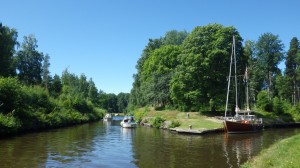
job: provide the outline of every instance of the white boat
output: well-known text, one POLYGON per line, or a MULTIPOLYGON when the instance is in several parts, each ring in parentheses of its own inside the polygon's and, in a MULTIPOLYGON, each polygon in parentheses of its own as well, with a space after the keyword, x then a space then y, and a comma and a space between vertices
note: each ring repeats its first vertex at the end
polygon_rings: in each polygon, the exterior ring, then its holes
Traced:
POLYGON ((103 119, 105 121, 111 121, 113 117, 112 114, 109 113, 105 115, 103 119))
POLYGON ((124 128, 133 128, 137 127, 137 123, 135 121, 133 116, 125 116, 121 122, 120 125, 124 128))

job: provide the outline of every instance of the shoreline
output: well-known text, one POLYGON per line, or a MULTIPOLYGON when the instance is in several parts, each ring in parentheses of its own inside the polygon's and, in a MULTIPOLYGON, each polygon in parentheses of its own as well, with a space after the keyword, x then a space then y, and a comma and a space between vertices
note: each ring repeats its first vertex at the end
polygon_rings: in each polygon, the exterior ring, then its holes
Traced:
MULTIPOLYGON (((158 129, 163 129, 180 134, 200 135, 212 134, 219 133, 225 133, 224 127, 220 128, 215 128, 211 129, 205 128, 200 128, 192 129, 194 128, 187 129, 175 127, 176 128, 170 128, 162 127, 158 129)), ((293 128, 300 127, 300 122, 292 122, 288 123, 276 123, 263 125, 263 129, 276 128, 293 128)), ((140 126, 150 127, 154 127, 149 123, 140 123, 140 126)))

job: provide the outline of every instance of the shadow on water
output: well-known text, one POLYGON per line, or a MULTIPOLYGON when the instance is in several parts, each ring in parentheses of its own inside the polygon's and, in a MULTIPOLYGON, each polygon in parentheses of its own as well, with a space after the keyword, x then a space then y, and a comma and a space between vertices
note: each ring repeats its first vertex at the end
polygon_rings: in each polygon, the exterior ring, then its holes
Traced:
POLYGON ((233 167, 238 167, 250 158, 258 154, 263 148, 267 148, 273 143, 279 140, 299 133, 300 129, 269 129, 259 133, 251 134, 238 135, 216 134, 200 136, 194 135, 180 135, 168 131, 144 127, 139 127, 135 129, 125 129, 120 127, 120 121, 123 117, 115 117, 113 121, 107 122, 99 121, 99 122, 66 128, 53 130, 45 132, 28 134, 12 138, 0 140, 0 167, 86 167, 140 167, 144 168, 151 167, 233 167))

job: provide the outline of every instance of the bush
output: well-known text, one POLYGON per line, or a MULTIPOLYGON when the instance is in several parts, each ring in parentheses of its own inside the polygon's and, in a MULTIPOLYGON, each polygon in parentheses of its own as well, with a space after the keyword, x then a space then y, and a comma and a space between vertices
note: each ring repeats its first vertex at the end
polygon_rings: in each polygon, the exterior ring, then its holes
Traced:
POLYGON ((55 107, 55 102, 53 102, 54 100, 51 101, 49 95, 45 89, 39 86, 31 87, 24 86, 22 89, 25 94, 23 96, 23 103, 27 104, 26 105, 39 111, 43 111, 45 113, 50 113, 55 107))
POLYGON ((172 128, 179 127, 181 124, 179 121, 175 120, 171 122, 171 125, 169 125, 169 128, 172 128))
POLYGON ((257 103, 258 107, 265 111, 270 112, 272 111, 272 102, 269 100, 268 93, 266 90, 262 90, 264 91, 259 92, 257 96, 257 103))
POLYGON ((93 106, 91 102, 87 102, 83 97, 79 96, 78 96, 73 100, 72 105, 72 107, 82 113, 87 113, 92 111, 93 110, 93 106))
POLYGON ((166 120, 158 116, 156 117, 155 117, 150 121, 152 122, 150 122, 153 127, 158 128, 162 127, 163 123, 163 122, 166 120))
POLYGON ((283 102, 277 97, 276 96, 273 100, 273 111, 277 114, 282 114, 283 112, 283 102))
POLYGON ((146 113, 147 112, 141 111, 137 111, 135 112, 134 113, 134 117, 136 121, 137 122, 141 122, 146 113))
POLYGON ((17 132, 17 131, 21 126, 20 122, 14 117, 10 115, 5 115, 0 113, 0 135, 9 134, 17 132))
POLYGON ((16 78, 0 78, 0 113, 7 114, 18 108, 21 109, 22 100, 21 97, 22 97, 21 86, 16 78))
POLYGON ((300 120, 300 104, 299 103, 297 104, 290 109, 289 112, 292 116, 294 121, 299 122, 300 120))

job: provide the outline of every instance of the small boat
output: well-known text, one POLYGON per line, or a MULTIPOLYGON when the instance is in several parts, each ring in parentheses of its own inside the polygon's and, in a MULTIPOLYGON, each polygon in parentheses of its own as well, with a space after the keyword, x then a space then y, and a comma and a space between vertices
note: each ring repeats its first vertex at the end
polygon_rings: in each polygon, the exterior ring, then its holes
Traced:
POLYGON ((237 82, 236 68, 236 64, 235 43, 235 38, 233 37, 232 51, 231 58, 229 74, 228 81, 227 93, 226 102, 225 112, 224 123, 224 128, 227 133, 247 133, 256 132, 262 129, 263 127, 263 123, 261 118, 257 119, 255 115, 250 115, 251 111, 249 107, 248 85, 248 73, 247 68, 246 66, 246 71, 244 76, 244 80, 246 84, 246 110, 243 111, 239 109, 238 104, 237 82), (235 113, 236 113, 234 117, 227 117, 227 111, 228 105, 229 93, 231 74, 231 70, 233 62, 234 60, 234 65, 235 73, 234 71, 235 87, 235 113))
POLYGON ((113 117, 112 114, 109 113, 105 115, 103 119, 105 121, 111 121, 113 117))
POLYGON ((137 123, 135 121, 133 116, 125 116, 121 122, 120 125, 124 128, 133 128, 137 127, 137 123))

